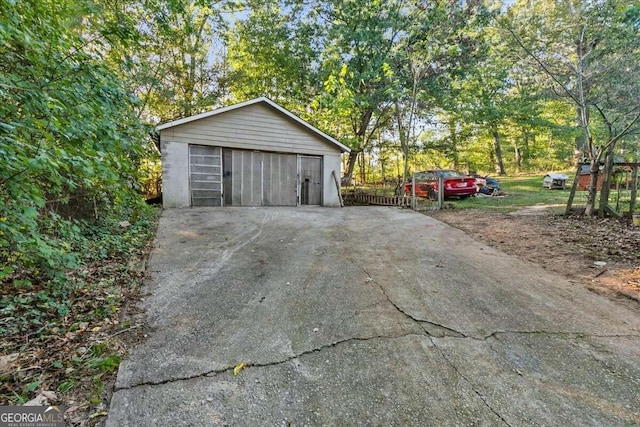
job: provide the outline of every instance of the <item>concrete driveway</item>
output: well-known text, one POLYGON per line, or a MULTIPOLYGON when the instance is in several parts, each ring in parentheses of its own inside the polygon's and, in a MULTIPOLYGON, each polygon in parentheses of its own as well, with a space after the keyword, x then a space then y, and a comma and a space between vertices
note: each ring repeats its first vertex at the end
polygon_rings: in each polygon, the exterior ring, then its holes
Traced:
POLYGON ((134 349, 121 364, 107 426, 204 425, 276 426, 303 425, 561 425, 640 425, 640 315, 534 266, 475 242, 460 231, 419 213, 393 208, 244 208, 165 210, 150 263, 151 278, 146 306, 150 331, 147 340, 134 349), (242 362, 247 365, 234 376, 234 368, 242 362))

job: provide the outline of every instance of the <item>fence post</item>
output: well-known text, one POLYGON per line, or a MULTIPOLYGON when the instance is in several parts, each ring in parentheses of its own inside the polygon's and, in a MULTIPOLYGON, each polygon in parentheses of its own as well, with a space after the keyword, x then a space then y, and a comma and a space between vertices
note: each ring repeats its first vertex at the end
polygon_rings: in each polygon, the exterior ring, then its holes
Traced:
POLYGON ((443 183, 444 181, 443 177, 439 176, 438 179, 438 195, 437 208, 438 210, 442 209, 444 200, 444 187, 443 183))
POLYGON ((567 204, 565 211, 565 217, 570 215, 573 202, 579 182, 580 172, 584 163, 578 161, 577 165, 577 169, 575 175, 570 192, 568 199, 567 204))
MULTIPOLYGON (((412 176, 412 182, 411 201, 411 208, 412 210, 416 210, 416 204, 415 185, 415 173, 413 173, 412 176)), ((403 193, 404 195, 404 190, 403 193)))
POLYGON ((631 191, 630 198, 631 196, 630 203, 630 211, 631 213, 635 212, 635 208, 637 195, 638 185, 638 164, 633 165, 632 174, 632 182, 631 191))

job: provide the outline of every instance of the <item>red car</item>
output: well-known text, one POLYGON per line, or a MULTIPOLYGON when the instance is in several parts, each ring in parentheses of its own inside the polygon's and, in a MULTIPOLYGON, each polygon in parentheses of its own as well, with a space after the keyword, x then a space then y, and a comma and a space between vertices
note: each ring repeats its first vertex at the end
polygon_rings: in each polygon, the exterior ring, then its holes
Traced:
MULTIPOLYGON (((415 173, 415 178, 416 186, 415 193, 417 197, 428 197, 433 200, 437 200, 438 182, 438 177, 443 177, 444 197, 447 198, 454 197, 465 198, 477 193, 476 178, 462 174, 454 170, 428 170, 415 173)), ((405 194, 411 195, 412 191, 412 182, 410 181, 404 185, 405 194)))

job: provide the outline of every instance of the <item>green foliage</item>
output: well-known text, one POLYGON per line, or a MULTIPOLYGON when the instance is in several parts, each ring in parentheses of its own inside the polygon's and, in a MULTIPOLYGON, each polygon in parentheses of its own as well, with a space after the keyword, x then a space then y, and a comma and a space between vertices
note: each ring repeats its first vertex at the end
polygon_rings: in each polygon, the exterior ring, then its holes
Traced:
POLYGON ((2 283, 3 293, 0 305, 2 353, 19 353, 20 367, 30 366, 30 369, 17 369, 0 381, 0 396, 12 404, 21 404, 34 397, 37 390, 32 388, 39 381, 41 386, 65 394, 71 391, 75 396, 90 393, 85 399, 97 403, 103 396, 105 379, 116 371, 122 356, 122 347, 111 337, 131 327, 130 322, 118 322, 123 301, 135 300, 144 275, 129 265, 132 259, 144 259, 155 231, 159 211, 152 208, 142 208, 137 215, 129 215, 130 227, 122 227, 114 217, 104 221, 78 221, 80 235, 76 236, 74 249, 78 252, 78 268, 69 271, 59 280, 37 280, 19 287, 7 282, 2 283), (34 367, 34 354, 39 364, 34 367))
POLYGON ((78 381, 74 379, 71 379, 61 382, 57 389, 59 391, 62 393, 65 393, 72 389, 77 383, 78 381))
POLYGON ((225 36, 228 52, 229 74, 225 80, 232 98, 238 102, 257 97, 265 96, 294 111, 302 112, 306 103, 314 96, 318 87, 318 50, 314 43, 322 32, 315 11, 300 4, 280 4, 276 1, 247 1, 246 6, 250 11, 246 19, 237 20, 225 36))
POLYGON ((80 284, 66 273, 78 268, 98 251, 93 247, 112 238, 122 242, 120 247, 106 246, 106 253, 126 253, 128 241, 114 233, 113 222, 126 219, 132 222, 144 209, 138 193, 137 167, 149 148, 145 128, 133 112, 136 101, 125 89, 116 75, 102 63, 101 53, 108 45, 102 34, 83 27, 82 18, 93 13, 83 2, 38 0, 9 2, 3 0, 0 21, 0 55, 3 59, 0 65, 0 185, 0 284, 4 290, 0 310, 4 316, 11 316, 12 321, 3 323, 4 333, 15 333, 31 326, 46 327, 49 320, 67 315, 71 306, 69 296, 80 284), (95 227, 112 226, 98 238, 92 234, 95 227))
POLYGON ((146 0, 142 2, 131 0, 117 1, 97 0, 101 12, 91 15, 91 23, 102 33, 107 31, 110 44, 104 55, 106 62, 136 95, 141 100, 135 109, 138 116, 154 123, 171 120, 197 113, 210 108, 217 102, 223 90, 221 86, 224 66, 222 55, 222 45, 217 38, 224 30, 224 23, 221 18, 226 2, 206 2, 195 0, 146 0))
POLYGON ((92 368, 104 372, 112 372, 118 368, 121 358, 119 354, 110 349, 108 345, 103 342, 92 347, 90 351, 91 356, 87 363, 92 368))
POLYGON ((118 305, 121 297, 121 292, 114 282, 116 275, 126 275, 128 262, 131 257, 141 253, 155 232, 157 213, 154 209, 144 206, 134 215, 127 216, 133 222, 129 228, 120 227, 118 218, 111 217, 102 221, 79 221, 73 226, 78 229, 71 237, 67 236, 63 243, 69 244, 69 254, 75 258, 75 270, 69 270, 69 264, 64 265, 64 271, 59 267, 56 275, 52 278, 25 269, 12 273, 12 277, 26 277, 29 273, 30 280, 20 279, 6 280, 2 281, 3 295, 0 301, 0 315, 6 319, 0 327, 0 335, 5 336, 28 332, 37 335, 45 331, 63 324, 61 320, 64 316, 88 320, 105 318, 111 315, 118 305), (85 277, 95 264, 105 263, 113 262, 121 271, 111 271, 112 280, 103 280, 97 284, 91 282, 85 277), (85 295, 100 293, 100 302, 84 301, 85 295))

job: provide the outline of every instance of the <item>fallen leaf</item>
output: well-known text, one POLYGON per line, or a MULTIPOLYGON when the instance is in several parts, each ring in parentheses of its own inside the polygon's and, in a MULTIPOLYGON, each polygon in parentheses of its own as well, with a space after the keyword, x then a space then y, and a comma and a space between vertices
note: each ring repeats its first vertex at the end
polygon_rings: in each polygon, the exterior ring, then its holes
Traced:
POLYGON ((40 393, 50 402, 53 402, 58 400, 57 394, 54 392, 49 390, 45 390, 40 393))
POLYGON ((90 418, 91 419, 103 416, 107 416, 108 414, 108 412, 106 411, 100 411, 90 415, 89 419, 90 418))
POLYGON ((36 397, 30 400, 23 405, 26 406, 48 406, 49 402, 47 398, 43 395, 39 393, 36 397))
POLYGON ((234 367, 233 371, 233 375, 236 376, 247 366, 245 363, 241 362, 234 367))
POLYGON ((4 373, 9 371, 14 361, 16 361, 19 355, 19 353, 11 353, 13 354, 3 355, 5 356, 0 356, 0 373, 4 373))

